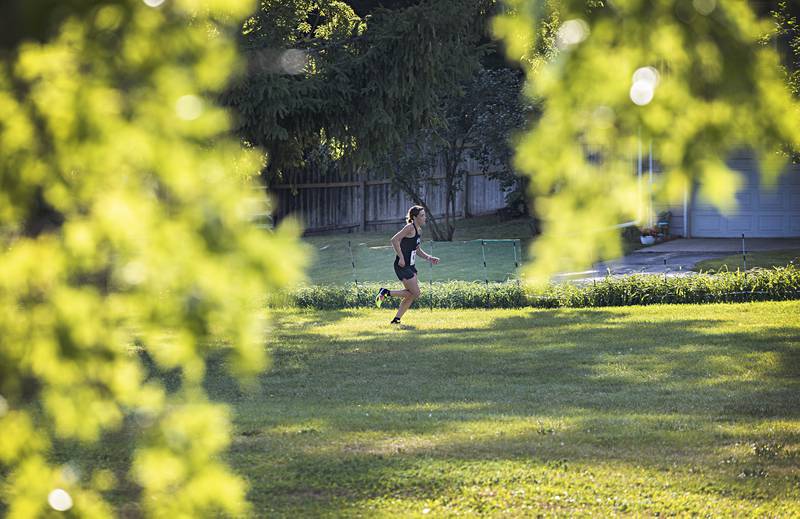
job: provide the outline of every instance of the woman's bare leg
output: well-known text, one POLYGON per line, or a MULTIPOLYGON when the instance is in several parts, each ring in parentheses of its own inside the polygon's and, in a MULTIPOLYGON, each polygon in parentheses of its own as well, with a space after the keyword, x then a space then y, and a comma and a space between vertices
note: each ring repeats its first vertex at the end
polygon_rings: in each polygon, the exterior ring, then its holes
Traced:
POLYGON ((410 279, 406 279, 402 280, 403 284, 407 289, 403 291, 395 291, 398 292, 408 292, 408 295, 405 295, 399 306, 395 319, 399 320, 412 304, 414 300, 418 298, 420 294, 420 290, 418 284, 417 276, 416 275, 410 279))

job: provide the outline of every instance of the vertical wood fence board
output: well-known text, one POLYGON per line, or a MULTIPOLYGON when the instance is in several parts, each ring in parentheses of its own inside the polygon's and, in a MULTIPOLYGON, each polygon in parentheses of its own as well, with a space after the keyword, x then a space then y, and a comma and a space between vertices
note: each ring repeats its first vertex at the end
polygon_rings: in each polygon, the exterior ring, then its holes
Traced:
MULTIPOLYGON (((378 172, 370 171, 358 174, 348 173, 333 181, 330 176, 304 171, 290 177, 293 183, 270 190, 274 202, 274 215, 276 221, 291 213, 302 222, 308 232, 341 229, 360 229, 373 230, 396 226, 402 223, 407 209, 414 203, 403 193, 394 191, 390 183, 380 181, 385 180, 378 172), (381 182, 364 185, 364 181, 381 182), (314 186, 303 187, 303 183, 314 186)), ((505 206, 505 194, 496 180, 490 180, 484 175, 472 173, 466 176, 467 189, 462 188, 455 196, 455 217, 463 217, 465 206, 469 214, 479 215, 493 212, 505 206)), ((421 192, 432 213, 442 217, 446 208, 446 193, 440 181, 427 181, 422 187, 421 192)), ((477 165, 468 159, 462 167, 470 167, 469 171, 477 172, 477 165)), ((444 176, 444 169, 440 162, 435 168, 434 173, 439 176, 444 176)))

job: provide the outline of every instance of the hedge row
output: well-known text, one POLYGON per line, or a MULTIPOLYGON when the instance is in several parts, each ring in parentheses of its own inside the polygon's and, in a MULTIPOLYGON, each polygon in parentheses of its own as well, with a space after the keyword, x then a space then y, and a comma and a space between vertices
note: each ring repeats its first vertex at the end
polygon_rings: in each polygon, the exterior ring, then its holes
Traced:
MULTIPOLYGON (((621 277, 610 277, 594 282, 553 284, 537 290, 516 282, 494 283, 489 284, 457 281, 421 285, 422 297, 414 303, 419 307, 452 308, 508 308, 531 307, 547 308, 620 306, 635 305, 734 302, 800 299, 800 270, 792 266, 783 268, 674 277, 641 274, 621 277)), ((374 298, 380 284, 367 283, 358 285, 334 286, 326 285, 301 287, 272 303, 319 309, 335 309, 374 306, 374 298)), ((387 298, 383 306, 396 308, 399 298, 387 298)))

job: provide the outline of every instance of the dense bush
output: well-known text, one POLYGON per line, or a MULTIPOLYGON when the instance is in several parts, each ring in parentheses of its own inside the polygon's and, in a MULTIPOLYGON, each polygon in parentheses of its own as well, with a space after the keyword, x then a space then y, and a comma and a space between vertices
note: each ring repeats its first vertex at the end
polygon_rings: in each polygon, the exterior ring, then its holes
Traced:
MULTIPOLYGON (((422 296, 414 305, 424 307, 449 308, 586 307, 756 301, 800 299, 800 270, 792 266, 765 270, 726 272, 666 278, 662 275, 635 275, 620 277, 611 277, 595 282, 567 283, 552 284, 543 289, 534 289, 517 282, 495 283, 488 284, 454 281, 421 286, 422 296)), ((288 294, 281 302, 309 308, 326 309, 374 306, 374 297, 379 287, 378 283, 338 286, 327 285, 302 287, 288 294)), ((383 306, 396 307, 400 298, 387 298, 383 306)))

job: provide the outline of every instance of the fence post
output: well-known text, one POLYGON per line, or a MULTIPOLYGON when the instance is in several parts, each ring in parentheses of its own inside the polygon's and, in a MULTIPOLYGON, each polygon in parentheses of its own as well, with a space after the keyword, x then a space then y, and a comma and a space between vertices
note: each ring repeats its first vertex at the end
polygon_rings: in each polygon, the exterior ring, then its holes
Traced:
POLYGON ((362 205, 361 224, 361 230, 366 231, 368 209, 367 198, 367 184, 366 179, 362 180, 360 188, 361 192, 362 205))
POLYGON ((487 309, 489 306, 489 297, 488 276, 488 272, 485 253, 485 240, 481 240, 482 248, 482 255, 484 270, 485 277, 486 297, 486 303, 487 309))
MULTIPOLYGON (((432 288, 433 270, 433 262, 429 260, 430 268, 429 288, 430 306, 430 311, 434 310, 433 309, 433 292, 432 288)), ((431 246, 430 251, 430 255, 433 256, 434 248, 434 240, 432 239, 430 240, 431 246)))
POLYGON ((745 239, 745 235, 746 234, 742 233, 742 248, 743 266, 746 277, 747 266, 746 259, 745 239))
POLYGON ((350 253, 351 259, 351 263, 352 267, 356 293, 356 306, 358 303, 358 286, 356 268, 355 262, 350 240, 348 240, 348 248, 350 253))
MULTIPOLYGON (((512 241, 512 245, 514 253, 514 265, 515 269, 514 272, 514 276, 517 280, 518 284, 520 284, 519 273, 519 264, 517 252, 517 241, 516 239, 512 241)), ((521 244, 520 247, 521 250, 521 244)))
POLYGON ((469 172, 464 170, 464 177, 463 200, 463 218, 467 218, 470 216, 469 211, 469 172))

